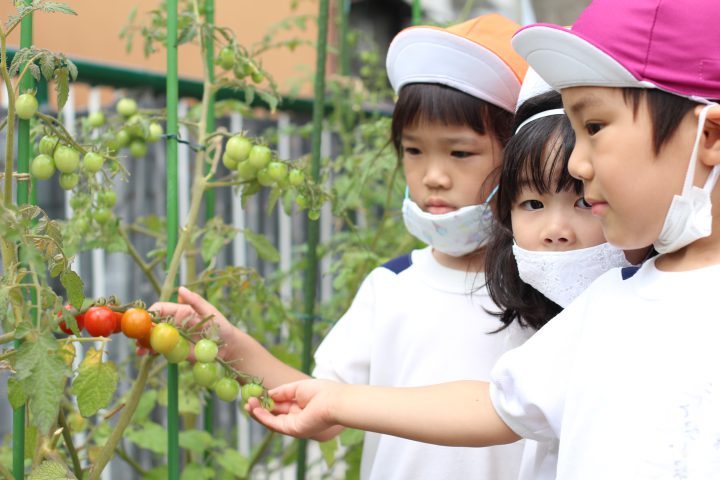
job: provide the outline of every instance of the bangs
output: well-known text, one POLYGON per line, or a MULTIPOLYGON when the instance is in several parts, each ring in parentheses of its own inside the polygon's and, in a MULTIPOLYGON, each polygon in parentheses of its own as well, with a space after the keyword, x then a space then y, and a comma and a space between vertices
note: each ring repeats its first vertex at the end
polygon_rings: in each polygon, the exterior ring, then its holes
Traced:
POLYGON ((392 141, 397 151, 401 152, 402 133, 404 129, 424 124, 433 124, 447 126, 467 126, 482 135, 489 134, 496 136, 502 145, 506 143, 510 136, 513 114, 496 106, 453 88, 437 84, 429 84, 417 83, 404 86, 401 90, 393 112, 392 127, 392 141))

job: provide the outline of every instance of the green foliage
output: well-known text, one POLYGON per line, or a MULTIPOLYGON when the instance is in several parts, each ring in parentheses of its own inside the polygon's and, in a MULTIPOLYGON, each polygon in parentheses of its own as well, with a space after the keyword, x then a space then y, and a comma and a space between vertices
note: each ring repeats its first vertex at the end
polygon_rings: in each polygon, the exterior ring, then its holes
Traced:
POLYGON ((66 466, 60 463, 52 461, 44 461, 37 467, 33 471, 30 476, 30 480, 62 480, 75 479, 77 478, 68 470, 66 466))
POLYGON ((83 362, 79 369, 79 372, 72 385, 72 392, 77 398, 78 407, 82 415, 87 417, 96 414, 99 410, 108 406, 111 402, 117 388, 119 378, 116 365, 112 362, 108 361, 105 362, 99 361, 87 363, 83 362))

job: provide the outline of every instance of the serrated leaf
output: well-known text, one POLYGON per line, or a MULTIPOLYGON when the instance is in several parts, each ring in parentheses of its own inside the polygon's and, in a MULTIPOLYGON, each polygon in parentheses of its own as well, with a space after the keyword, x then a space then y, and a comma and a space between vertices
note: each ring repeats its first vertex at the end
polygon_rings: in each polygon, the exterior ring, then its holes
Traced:
POLYGON ((23 382, 24 390, 28 396, 33 425, 37 426, 41 432, 47 432, 56 420, 63 393, 66 378, 70 372, 58 350, 57 340, 52 335, 47 336, 40 336, 33 340, 26 339, 17 351, 14 365, 18 380, 23 382))
POLYGON ((132 442, 142 448, 147 449, 159 454, 163 454, 167 452, 167 431, 159 424, 152 422, 148 422, 143 424, 141 428, 128 432, 125 437, 132 442))
POLYGON ((283 193, 282 189, 276 187, 271 190, 267 203, 266 209, 266 213, 269 217, 272 213, 279 199, 283 193))
POLYGON ((63 3, 59 2, 44 2, 40 4, 40 10, 49 13, 62 13, 66 14, 77 15, 75 11, 67 5, 63 3))
POLYGON ((69 93, 69 72, 67 67, 62 67, 55 70, 54 78, 56 82, 57 96, 57 101, 58 109, 61 110, 65 105, 67 101, 69 93))
POLYGON ((35 64, 33 63, 28 66, 28 70, 35 80, 35 81, 39 81, 41 76, 41 72, 39 67, 35 64))
POLYGON ((217 461, 220 466, 227 471, 232 472, 236 477, 245 478, 248 474, 250 463, 249 459, 233 449, 226 449, 216 456, 217 461))
POLYGON ((200 430, 187 430, 179 433, 179 445, 183 448, 200 454, 207 450, 214 442, 214 437, 207 432, 200 430))
POLYGON ((191 42, 197 35, 197 29, 194 23, 190 23, 189 25, 184 28, 178 35, 177 44, 180 45, 191 42))
POLYGON ((34 468, 29 477, 30 480, 60 480, 77 479, 63 464, 57 462, 46 460, 36 467, 34 468))
POLYGON ((54 72, 55 68, 55 56, 48 52, 42 55, 39 60, 41 72, 46 81, 50 81, 53 77, 54 72))
POLYGON ((335 462, 335 455, 338 449, 338 442, 337 438, 333 438, 325 442, 320 442, 320 451, 328 467, 332 467, 335 462))
POLYGON ((65 57, 64 59, 69 71, 70 77, 74 82, 77 78, 78 74, 78 70, 76 65, 69 59, 65 57))
POLYGON ((251 85, 247 84, 244 91, 246 104, 251 105, 253 102, 255 97, 255 93, 256 89, 251 85))
POLYGON ((69 302, 77 309, 81 309, 84 299, 84 286, 82 281, 78 274, 71 270, 69 270, 62 274, 60 278, 61 283, 66 290, 69 302))
POLYGON ((74 380, 72 388, 72 393, 77 396, 77 401, 80 413, 85 417, 93 415, 99 410, 109 405, 116 391, 119 377, 116 365, 112 362, 108 361, 103 363, 97 363, 80 367, 78 376, 74 380))
POLYGON ((341 433, 339 437, 340 443, 344 446, 350 446, 358 444, 362 442, 364 437, 364 432, 359 430, 354 429, 346 428, 341 433))
POLYGON ((278 105, 279 101, 278 97, 262 90, 257 90, 258 95, 268 106, 271 112, 275 112, 278 105))
POLYGON ((280 262, 280 253, 264 235, 258 234, 246 228, 243 232, 245 237, 254 248, 260 257, 264 260, 274 262, 280 262))
POLYGON ((17 409, 23 406, 27 399, 22 383, 14 377, 10 377, 8 380, 8 398, 11 405, 12 409, 17 409))

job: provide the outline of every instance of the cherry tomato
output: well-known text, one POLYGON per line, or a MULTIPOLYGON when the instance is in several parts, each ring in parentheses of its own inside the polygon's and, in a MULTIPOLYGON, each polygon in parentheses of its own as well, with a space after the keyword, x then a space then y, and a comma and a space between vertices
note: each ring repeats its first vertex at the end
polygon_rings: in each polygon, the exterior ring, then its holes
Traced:
POLYGON ((103 205, 109 207, 113 207, 117 200, 117 196, 115 191, 111 190, 106 190, 98 193, 98 201, 103 205))
POLYGON ((121 322, 123 314, 122 312, 115 312, 114 310, 114 326, 113 333, 120 333, 122 330, 121 326, 121 322))
POLYGON ((150 344, 154 351, 162 354, 166 354, 173 350, 173 349, 177 344, 180 337, 179 333, 175 327, 167 323, 159 323, 152 330, 150 337, 150 344))
POLYGON ((55 165, 53 160, 48 154, 40 154, 32 160, 30 167, 30 172, 35 179, 42 180, 46 180, 52 177, 55 172, 55 165))
POLYGON ((272 156, 272 152, 267 146, 263 145, 256 145, 251 148, 249 154, 248 159, 255 169, 260 169, 264 167, 269 163, 272 156))
POLYGON ((229 70, 234 67, 235 59, 235 54, 234 50, 230 47, 223 47, 220 51, 218 55, 218 62, 221 67, 225 70, 229 70))
POLYGON ((146 143, 144 140, 137 139, 130 141, 129 150, 130 154, 135 158, 139 158, 144 157, 147 153, 148 148, 146 143))
POLYGON ((292 169, 289 174, 289 179, 288 177, 289 183, 293 186, 297 186, 301 185, 304 181, 304 173, 302 170, 296 169, 292 169))
POLYGON ((288 174, 288 168, 286 164, 282 162, 277 161, 273 161, 268 164, 267 169, 268 174, 273 180, 277 182, 281 182, 287 178, 288 174))
POLYGON ((99 111, 88 114, 87 122, 89 126, 93 128, 97 128, 105 124, 105 116, 103 112, 99 111))
MULTIPOLYGON (((75 317, 78 329, 78 332, 82 332, 84 325, 84 314, 80 314, 75 317)), ((67 325, 65 321, 61 321, 59 324, 59 328, 65 333, 69 335, 75 334, 67 325)), ((69 305, 65 305, 65 310, 70 310, 73 308, 69 305)), ((60 312, 58 316, 63 316, 60 312)))
POLYGON ((150 338, 152 331, 155 327, 155 323, 152 323, 151 326, 150 332, 148 332, 146 336, 142 338, 137 339, 136 341, 136 345, 141 348, 152 351, 152 347, 150 343, 150 338))
POLYGON ((258 398, 263 394, 264 390, 263 386, 259 384, 250 382, 242 386, 241 395, 246 402, 249 398, 254 397, 258 398))
POLYGON ((98 224, 103 224, 109 221, 112 216, 112 212, 108 208, 100 207, 93 212, 93 217, 98 224))
POLYGON ((25 93, 18 96, 15 102, 15 109, 16 113, 19 118, 24 120, 28 120, 34 116, 38 109, 38 102, 35 96, 29 93, 25 93))
POLYGON ((257 173, 257 180, 259 184, 263 186, 268 187, 272 186, 276 181, 271 177, 269 172, 267 168, 261 168, 257 173))
POLYGON ((249 161, 245 160, 238 163, 236 169, 237 170, 239 179, 245 181, 253 180, 256 176, 256 169, 251 165, 249 161))
POLYGON ((63 173, 71 173, 78 169, 80 161, 80 155, 78 151, 71 147, 63 145, 60 145, 55 149, 53 157, 57 169, 63 173))
POLYGON ((150 333, 153 324, 151 315, 146 310, 138 308, 130 308, 122 314, 121 321, 121 328, 123 333, 130 338, 139 339, 147 337, 150 333))
POLYGON ((218 369, 215 363, 208 363, 196 362, 193 366, 192 370, 194 381, 199 385, 205 387, 209 387, 214 384, 218 377, 218 369))
POLYGON ((224 377, 216 382, 213 388, 218 397, 222 400, 227 402, 231 402, 235 400, 240 392, 240 386, 237 381, 233 379, 228 377, 224 377))
POLYGON ((118 148, 126 146, 130 142, 131 136, 127 129, 120 129, 116 134, 114 140, 118 147, 118 148))
POLYGON ((99 154, 95 152, 89 152, 84 155, 82 163, 83 169, 86 172, 91 173, 95 173, 101 170, 104 162, 104 158, 99 154))
POLYGON ((61 173, 58 180, 60 185, 62 189, 67 191, 71 190, 78 184, 79 180, 79 175, 76 173, 61 173))
POLYGON ((50 135, 46 135, 41 138, 39 145, 39 153, 52 156, 56 147, 59 142, 58 138, 50 135))
POLYGON ((208 339, 200 339, 195 345, 194 349, 194 353, 195 357, 198 362, 207 363, 213 362, 217 356, 218 352, 218 348, 217 344, 213 341, 208 339))
POLYGON ((169 353, 165 354, 165 357, 169 363, 177 364, 187 359, 189 355, 190 351, 190 344, 184 337, 180 337, 176 345, 169 353))
POLYGON ((247 159, 253 147, 252 141, 242 135, 237 134, 231 137, 227 142, 225 152, 232 159, 238 162, 240 162, 247 159))
POLYGON ((123 98, 119 100, 116 106, 116 109, 119 114, 125 117, 129 117, 136 113, 137 113, 138 107, 136 101, 130 98, 123 98))
POLYGON ((156 122, 151 122, 148 128, 147 142, 155 142, 159 141, 162 137, 163 133, 164 133, 163 128, 160 124, 156 122))
POLYGON ((96 336, 108 337, 113 333, 115 326, 115 314, 109 307, 103 306, 94 306, 89 308, 85 314, 84 322, 86 329, 91 336, 98 337, 96 336))

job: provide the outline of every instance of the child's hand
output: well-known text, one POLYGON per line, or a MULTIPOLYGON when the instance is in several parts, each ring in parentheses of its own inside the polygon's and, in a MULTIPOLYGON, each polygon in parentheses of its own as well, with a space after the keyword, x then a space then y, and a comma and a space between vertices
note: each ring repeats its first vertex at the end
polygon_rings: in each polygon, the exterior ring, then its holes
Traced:
POLYGON ((150 306, 148 310, 155 313, 160 316, 170 316, 174 317, 176 325, 181 325, 187 328, 191 328, 206 318, 211 317, 202 327, 197 329, 197 337, 193 340, 198 340, 201 338, 200 331, 213 325, 217 327, 219 335, 221 339, 221 346, 219 354, 222 358, 226 358, 227 348, 224 348, 230 341, 234 334, 236 329, 215 307, 199 295, 184 287, 180 287, 178 291, 178 299, 180 303, 162 302, 158 302, 150 306))
POLYGON ((345 384, 323 380, 310 379, 290 383, 270 390, 269 394, 276 404, 272 413, 261 407, 260 401, 256 398, 250 398, 246 408, 255 419, 267 427, 278 432, 300 438, 312 438, 319 441, 326 440, 336 435, 342 428, 332 418, 332 404, 334 400, 341 392, 345 384))

